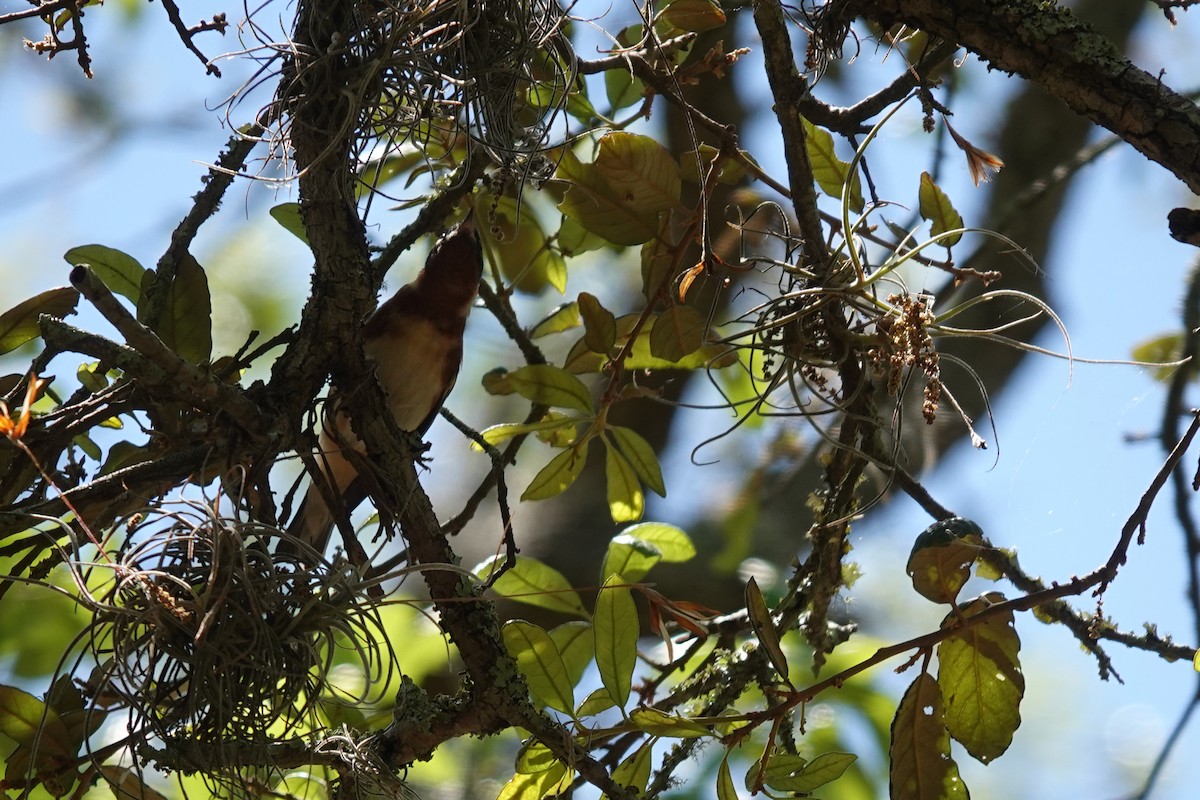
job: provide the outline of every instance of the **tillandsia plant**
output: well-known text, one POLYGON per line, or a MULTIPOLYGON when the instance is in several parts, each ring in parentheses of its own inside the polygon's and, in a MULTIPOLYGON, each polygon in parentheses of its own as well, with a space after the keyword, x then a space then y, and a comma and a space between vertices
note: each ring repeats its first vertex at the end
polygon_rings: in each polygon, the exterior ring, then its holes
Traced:
MULTIPOLYGON (((175 0, 162 0, 169 27, 210 79, 227 79, 208 54, 227 29, 239 36, 219 114, 232 132, 152 267, 110 244, 64 246, 68 285, 39 292, 0 313, 0 352, 13 373, 0 379, 0 643, 16 654, 0 694, 5 790, 66 796, 410 796, 677 796, 968 797, 968 759, 990 764, 1020 738, 1026 688, 1041 677, 1022 640, 1036 620, 1065 628, 1107 678, 1116 675, 1110 644, 1193 664, 1197 652, 1148 626, 1132 634, 1103 608, 1168 484, 1184 531, 1193 530, 1182 464, 1200 424, 1180 425, 1198 326, 1192 318, 1139 356, 1174 381, 1162 439, 1167 456, 1098 568, 1081 562, 1068 578, 1043 580, 1022 569, 1005 526, 961 515, 968 502, 924 478, 956 441, 992 449, 1007 420, 994 401, 1028 353, 1084 363, 1046 291, 1047 243, 1065 182, 1100 151, 1064 122, 1048 163, 974 144, 977 63, 1030 80, 1159 164, 1196 191, 1200 117, 1194 104, 1120 55, 1131 21, 1103 33, 1051 3, 661 0, 608 4, 515 0, 302 0, 189 23, 175 0), (298 319, 271 296, 244 331, 229 323, 228 253, 198 238, 236 207, 277 251, 300 246, 312 285, 298 319), (898 506, 922 513, 897 592, 898 558, 869 568, 852 560, 852 535, 898 506), (299 498, 328 512, 320 536, 296 536, 299 498), (870 626, 894 605, 910 618, 903 626, 870 626), (888 608, 855 603, 885 585, 888 608), (35 607, 48 635, 35 637, 24 609, 35 607), (1062 348, 1036 338, 1049 325, 1062 348)), ((115 4, 48 2, 0 15, 0 25, 38 29, 35 54, 74 53, 79 70, 102 83, 107 42, 95 19, 120 16, 115 4)), ((1191 612, 1200 621, 1200 547, 1187 535, 1191 612)), ((1185 242, 1187 215, 1175 210, 1171 232, 1185 242)), ((1079 8, 1104 22, 1128 10, 1079 8)))

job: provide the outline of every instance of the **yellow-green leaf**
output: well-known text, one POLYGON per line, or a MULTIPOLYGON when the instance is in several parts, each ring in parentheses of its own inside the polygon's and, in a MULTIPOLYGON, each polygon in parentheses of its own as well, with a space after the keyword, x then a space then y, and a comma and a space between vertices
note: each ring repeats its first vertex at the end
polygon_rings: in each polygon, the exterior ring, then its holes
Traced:
POLYGON ((140 301, 142 277, 146 269, 133 257, 119 250, 98 244, 90 244, 69 249, 64 255, 64 259, 73 266, 88 265, 101 281, 114 293, 129 299, 136 308, 140 301))
POLYGON ((672 738, 695 738, 713 735, 706 727, 684 717, 647 707, 633 710, 630 714, 630 719, 639 729, 656 736, 672 738))
POLYGON ((849 191, 848 202, 850 209, 857 213, 861 213, 865 207, 861 189, 861 183, 857 172, 851 174, 849 163, 841 160, 836 154, 833 138, 830 133, 802 118, 805 134, 806 149, 813 171, 813 176, 823 192, 841 202, 846 183, 849 179, 849 191))
POLYGON ((271 208, 269 213, 279 224, 307 245, 309 242, 307 236, 306 229, 301 216, 299 204, 294 202, 290 202, 277 205, 271 208))
POLYGON ((889 792, 890 800, 968 800, 969 793, 950 754, 950 739, 945 726, 943 698, 937 681, 923 671, 906 691, 898 707, 891 729, 889 792))
POLYGON ((673 305, 657 317, 651 330, 649 342, 651 355, 669 362, 678 362, 687 356, 695 352, 703 345, 707 329, 707 319, 691 305, 673 305))
POLYGON ((505 377, 508 384, 519 394, 535 403, 548 406, 568 408, 589 413, 592 409, 591 394, 585 385, 574 375, 561 368, 546 364, 531 364, 508 373, 505 377))
POLYGON ((682 31, 699 33, 719 28, 725 24, 726 16, 722 8, 710 0, 674 0, 661 11, 660 17, 674 28, 682 31))
POLYGON ((481 238, 487 251, 499 267, 501 274, 519 291, 537 294, 549 284, 560 290, 565 274, 559 274, 563 268, 561 254, 555 251, 535 215, 528 210, 519 210, 516 199, 504 197, 498 199, 489 213, 490 225, 479 227, 481 238))
POLYGON ((502 633, 505 646, 509 653, 516 661, 519 669, 526 678, 530 691, 541 703, 569 715, 574 709, 573 690, 567 676, 567 672, 557 648, 548 633, 537 625, 521 620, 514 620, 503 624, 502 633))
POLYGON ((606 94, 609 102, 611 111, 615 112, 633 105, 643 99, 646 87, 644 83, 626 70, 620 69, 609 69, 604 72, 606 94))
POLYGON ((0 354, 7 353, 40 336, 38 317, 42 314, 48 314, 55 317, 62 318, 74 313, 79 296, 78 291, 70 286, 45 291, 23 301, 0 315, 0 354))
POLYGON ((561 304, 553 309, 536 324, 529 332, 530 338, 537 339, 555 333, 561 332, 578 327, 583 322, 577 303, 573 301, 561 304))
POLYGON ((572 686, 577 685, 594 657, 594 640, 591 623, 582 621, 570 621, 557 626, 550 631, 550 635, 558 648, 572 686))
POLYGON ((766 651, 781 680, 790 683, 788 662, 781 646, 775 623, 754 577, 750 577, 745 588, 746 606, 749 620, 759 642, 766 651))
MULTIPOLYGON (((531 557, 518 556, 513 567, 500 576, 491 588, 500 595, 526 604, 585 618, 588 614, 578 595, 564 576, 553 568, 531 557)), ((503 562, 503 557, 491 557, 472 570, 483 580, 487 580, 495 569, 503 562)))
POLYGON ((931 232, 934 236, 947 235, 938 242, 947 247, 951 247, 961 239, 961 232, 951 233, 964 227, 963 219, 954 207, 946 194, 935 184, 931 175, 927 172, 922 172, 920 180, 919 197, 919 212, 923 219, 931 221, 931 232))
POLYGON ((683 563, 693 558, 696 554, 695 546, 688 535, 681 529, 675 526, 659 522, 648 522, 627 527, 621 532, 621 536, 638 539, 651 545, 658 551, 663 561, 670 563, 683 563))
POLYGON ((522 747, 518 753, 515 766, 516 773, 531 775, 550 769, 557 761, 551 750, 543 743, 535 739, 529 739, 522 747))
POLYGON ((653 747, 649 744, 645 744, 627 757, 613 770, 612 777, 614 781, 633 790, 638 795, 643 794, 648 784, 653 758, 653 747))
MULTIPOLYGON (((166 306, 155 331, 161 340, 184 360, 194 364, 206 363, 211 356, 212 342, 211 300, 206 273, 193 256, 186 252, 179 258, 174 278, 168 293, 166 306)), ((146 276, 152 276, 156 273, 147 272, 146 276)))
POLYGON ((618 426, 609 426, 605 432, 611 436, 619 450, 631 466, 639 480, 658 495, 665 498, 666 492, 663 476, 656 454, 651 446, 642 436, 631 429, 618 426))
MULTIPOLYGON (((555 414, 533 423, 504 423, 491 426, 481 432, 482 438, 488 443, 494 445, 501 443, 519 435, 575 426, 580 420, 559 414, 555 414)), ((482 451, 482 447, 477 443, 473 442, 471 448, 477 451, 482 451)))
POLYGON ((577 717, 581 717, 593 716, 614 707, 615 705, 607 689, 601 686, 589 694, 580 704, 576 711, 577 717))
MULTIPOLYGON (((951 736, 965 747, 978 760, 987 764, 1007 749, 1020 722, 1020 703, 1023 697, 1025 683, 1019 660, 1020 641, 1015 629, 1013 616, 1010 612, 963 628, 942 641, 938 647, 938 680, 945 702, 946 724, 951 736)), ((960 607, 961 616, 968 618, 1005 599, 998 593, 990 593, 960 607)), ((944 624, 956 624, 959 615, 950 614, 944 624)))
POLYGON ((602 574, 611 575, 620 575, 626 582, 635 583, 641 580, 653 566, 662 560, 661 553, 652 545, 640 539, 620 534, 610 541, 602 566, 602 574))
POLYGON ((522 500, 532 501, 547 499, 563 493, 580 475, 585 465, 588 447, 585 442, 578 447, 571 447, 555 456, 534 478, 521 496, 522 500))
POLYGON ((636 663, 636 649, 639 627, 637 612, 630 590, 622 585, 624 581, 618 576, 609 576, 597 596, 593 624, 596 660, 602 683, 614 705, 623 709, 631 691, 633 674, 636 663))
POLYGON ((763 774, 763 780, 766 785, 781 792, 809 793, 839 778, 857 758, 853 753, 824 753, 809 761, 791 754, 776 754, 769 759, 763 774))
POLYGON ((569 783, 572 773, 561 761, 555 760, 551 766, 544 770, 529 774, 517 773, 501 788, 496 800, 538 800, 558 794, 560 785, 569 783))
POLYGON ((720 764, 717 777, 716 790, 716 794, 717 800, 738 800, 738 795, 732 779, 731 772, 728 763, 728 752, 720 764))
POLYGON ((604 308, 598 299, 590 293, 583 292, 579 294, 578 303, 579 312, 585 327, 584 342, 592 352, 606 354, 614 346, 616 339, 616 324, 614 315, 608 309, 604 308))
POLYGON ((909 557, 906 568, 916 590, 929 600, 939 603, 952 603, 970 576, 971 568, 983 549, 983 532, 976 523, 958 516, 933 523, 917 537, 909 557))
POLYGON ((606 447, 606 468, 607 500, 610 511, 610 515, 614 522, 635 522, 641 519, 644 512, 644 495, 636 473, 625 458, 614 446, 610 445, 606 447))
MULTIPOLYGON (((1139 343, 1133 349, 1132 358, 1137 361, 1152 363, 1158 363, 1176 361, 1181 357, 1184 344, 1183 333, 1174 332, 1157 336, 1139 343)), ((1162 382, 1167 382, 1179 368, 1178 366, 1162 366, 1154 369, 1153 374, 1155 380, 1162 382)))

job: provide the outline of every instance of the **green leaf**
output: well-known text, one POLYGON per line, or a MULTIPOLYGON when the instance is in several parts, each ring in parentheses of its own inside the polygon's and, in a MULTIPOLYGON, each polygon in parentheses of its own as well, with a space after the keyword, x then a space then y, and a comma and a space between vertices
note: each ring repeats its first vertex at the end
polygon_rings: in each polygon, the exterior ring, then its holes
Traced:
POLYGON ((839 778, 857 758, 855 754, 843 753, 826 753, 809 761, 799 756, 780 752, 770 757, 763 772, 763 783, 779 791, 806 793, 811 792, 839 778))
POLYGON ((695 738, 713 735, 706 727, 684 717, 667 713, 657 709, 645 707, 633 710, 630 714, 630 720, 641 730, 655 736, 674 738, 695 738))
POLYGON ((620 69, 609 69, 604 72, 606 95, 610 105, 611 112, 615 112, 633 105, 641 101, 645 94, 645 84, 628 71, 620 69))
POLYGON ((841 160, 836 154, 833 138, 829 132, 814 125, 806 119, 802 118, 805 134, 805 146, 812 168, 814 178, 822 190, 829 196, 841 201, 846 181, 850 180, 849 207, 856 213, 861 213, 865 207, 861 189, 861 184, 857 171, 851 175, 849 163, 841 160))
POLYGON ((606 575, 620 575, 626 582, 635 583, 641 580, 653 566, 662 560, 660 552, 652 545, 639 539, 621 534, 611 540, 604 559, 601 572, 606 575))
POLYGON ((673 0, 660 12, 660 18, 679 31, 699 33, 715 29, 724 25, 726 21, 725 11, 711 0, 673 0))
POLYGON ((653 747, 648 744, 645 744, 627 757, 613 770, 612 777, 614 781, 633 790, 635 794, 640 795, 644 793, 648 783, 653 759, 653 747))
POLYGON ((970 576, 971 568, 983 549, 984 539, 982 530, 972 521, 958 517, 933 523, 917 537, 905 567, 917 592, 935 603, 953 603, 959 592, 970 576))
POLYGON ((64 259, 73 266, 87 265, 105 285, 114 293, 130 300, 136 308, 140 301, 142 277, 146 270, 135 258, 119 250, 98 244, 90 244, 69 249, 64 255, 64 259))
POLYGON ((613 522, 635 522, 641 519, 644 512, 644 495, 636 473, 625 457, 610 443, 606 448, 606 465, 605 469, 607 490, 607 500, 613 522))
POLYGON ((717 800, 739 800, 736 788, 733 782, 730 769, 728 763, 728 752, 722 760, 718 770, 716 789, 716 794, 717 800))
MULTIPOLYGON (((960 743, 979 761, 987 763, 1002 754, 1011 743, 1013 734, 1020 724, 1020 707, 1025 685, 1019 659, 1020 641, 1015 629, 1013 616, 1010 612, 963 628, 941 642, 938 647, 939 670, 937 679, 945 701, 946 724, 951 736, 960 743)), ((998 593, 989 593, 960 607, 959 613, 948 615, 943 625, 959 624, 959 616, 968 618, 1005 599, 998 593)))
POLYGON ((546 745, 535 739, 531 739, 526 742, 518 753, 515 766, 517 774, 535 774, 551 768, 558 761, 551 751, 546 745))
POLYGON ((582 324, 582 319, 577 302, 572 301, 558 305, 532 327, 529 333, 531 339, 535 339, 575 328, 582 324))
POLYGON ((571 447, 555 456, 533 479, 522 495, 521 500, 533 501, 551 498, 564 492, 580 475, 586 462, 588 446, 586 442, 577 447, 571 447))
POLYGON ((591 393, 583 383, 574 375, 561 368, 546 364, 531 364, 508 373, 506 377, 507 382, 517 393, 535 403, 548 406, 568 408, 587 413, 592 411, 591 393))
MULTIPOLYGON (((934 183, 931 175, 927 172, 922 172, 920 180, 919 199, 919 212, 923 219, 931 221, 931 232, 935 237, 964 227, 963 219, 954 207, 945 193, 934 183)), ((961 239, 961 232, 950 234, 938 241, 949 249, 961 239)))
POLYGON ((681 182, 678 165, 665 148, 650 137, 626 132, 613 132, 602 137, 594 164, 584 164, 569 150, 563 150, 558 167, 558 176, 571 184, 559 207, 562 212, 596 235, 618 245, 638 245, 655 237, 659 215, 676 204, 680 196, 681 182))
POLYGON ((642 436, 631 429, 618 426, 610 426, 605 430, 612 438, 621 454, 625 457, 639 480, 662 498, 666 496, 666 490, 662 473, 656 454, 651 446, 642 436))
POLYGON ((591 623, 582 621, 571 621, 557 626, 549 632, 557 647, 563 660, 570 681, 573 686, 577 686, 594 656, 594 640, 591 623))
POLYGON ((590 232, 570 217, 563 216, 559 231, 557 235, 556 243, 560 251, 567 256, 573 256, 603 248, 609 243, 603 238, 590 232))
POLYGON ((272 207, 268 213, 283 227, 307 245, 309 244, 305 227, 301 216, 299 203, 289 202, 272 207))
MULTIPOLYGON (((12 740, 18 746, 8 757, 5 777, 9 780, 23 776, 30 771, 37 774, 58 772, 72 762, 78 753, 82 740, 79 736, 74 736, 55 710, 30 694, 11 686, 0 686, 0 733, 12 740)), ((57 797, 66 792, 53 792, 57 797)))
POLYGON ((907 689, 898 707, 891 729, 889 800, 968 800, 969 793, 959 774, 958 767, 950 755, 950 739, 945 726, 943 698, 937 681, 923 671, 907 689))
POLYGON ((577 717, 581 717, 593 716, 613 708, 615 705, 607 689, 602 686, 589 694, 579 706, 576 711, 577 717))
MULTIPOLYGON (((406 147, 397 154, 390 155, 382 159, 375 159, 363 165, 358 172, 359 183, 356 188, 356 195, 360 199, 397 177, 425 163, 426 156, 417 147, 406 147)), ((298 233, 282 220, 276 217, 288 230, 294 233, 307 243, 302 224, 298 233)), ((275 217, 275 208, 270 211, 275 217)), ((298 220, 298 206, 296 210, 298 220)))
POLYGON ((557 648, 548 633, 537 625, 521 620, 514 620, 503 624, 502 633, 505 646, 511 656, 516 660, 518 667, 526 679, 531 692, 544 705, 567 714, 574 710, 573 690, 567 672, 557 648))
POLYGON ((673 305, 658 316, 651 330, 649 342, 651 355, 669 362, 677 362, 697 351, 703 346, 707 328, 707 319, 692 306, 682 305, 673 305))
POLYGON ((621 537, 638 539, 651 545, 656 549, 665 563, 682 563, 692 559, 696 554, 696 549, 689 536, 681 529, 675 526, 659 522, 648 522, 630 526, 621 531, 621 537))
POLYGON ((745 587, 746 606, 750 623, 761 645, 766 651, 780 678, 790 684, 788 663, 780 642, 775 623, 754 577, 751 577, 745 587))
POLYGON ((155 332, 164 343, 186 361, 195 364, 206 363, 211 356, 212 341, 211 298, 206 274, 195 258, 185 252, 179 260, 174 278, 168 294, 166 307, 155 332))
POLYGON ((591 351, 598 353, 607 354, 614 346, 616 339, 616 328, 615 317, 610 311, 603 307, 598 299, 589 293, 583 291, 579 296, 578 301, 579 311, 585 327, 584 342, 591 351))
MULTIPOLYGON (((1137 361, 1152 363, 1158 363, 1176 361, 1183 355, 1184 337, 1182 333, 1175 332, 1161 335, 1142 341, 1133 348, 1132 358, 1137 361)), ((1162 366, 1154 369, 1152 374, 1155 380, 1161 382, 1167 382, 1180 366, 1162 366)))
POLYGON ((623 709, 631 691, 633 674, 636 663, 636 649, 639 627, 637 612, 630 590, 621 585, 624 581, 618 576, 609 576, 598 594, 593 620, 596 660, 602 683, 614 705, 623 709))
MULTIPOLYGON (((562 415, 548 416, 534 423, 504 423, 491 426, 481 432, 482 438, 490 444, 497 445, 519 435, 570 427, 573 428, 580 420, 562 415)), ((476 442, 472 442, 471 447, 477 451, 482 451, 482 447, 476 442)))
POLYGON ((565 275, 561 254, 554 249, 535 214, 520 211, 514 198, 500 197, 489 211, 489 224, 478 228, 486 250, 498 266, 502 275, 520 291, 535 294, 540 292, 549 284, 562 292, 565 275))
POLYGON ((7 353, 36 338, 40 335, 38 319, 41 314, 48 314, 55 317, 62 318, 74 313, 79 297, 78 291, 71 287, 63 287, 45 291, 23 301, 0 315, 0 354, 7 353))
POLYGON ((564 782, 569 786, 571 773, 561 761, 556 760, 549 768, 530 774, 516 773, 500 790, 496 800, 538 800, 559 794, 559 788, 564 782))
MULTIPOLYGON (((562 573, 535 559, 519 555, 513 567, 500 576, 491 588, 504 597, 530 605, 585 618, 588 614, 577 593, 562 573)), ((503 561, 503 557, 492 557, 478 565, 473 571, 483 580, 487 580, 495 568, 503 561)))

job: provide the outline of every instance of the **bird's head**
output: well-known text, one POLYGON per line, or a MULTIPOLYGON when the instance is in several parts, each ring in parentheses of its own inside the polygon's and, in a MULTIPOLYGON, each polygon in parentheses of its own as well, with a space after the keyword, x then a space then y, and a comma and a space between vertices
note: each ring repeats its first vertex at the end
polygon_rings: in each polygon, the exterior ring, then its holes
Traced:
POLYGON ((414 283, 418 292, 426 302, 441 308, 459 310, 465 315, 475 297, 483 269, 482 246, 477 232, 472 214, 468 213, 467 217, 440 238, 430 253, 424 267, 414 283))

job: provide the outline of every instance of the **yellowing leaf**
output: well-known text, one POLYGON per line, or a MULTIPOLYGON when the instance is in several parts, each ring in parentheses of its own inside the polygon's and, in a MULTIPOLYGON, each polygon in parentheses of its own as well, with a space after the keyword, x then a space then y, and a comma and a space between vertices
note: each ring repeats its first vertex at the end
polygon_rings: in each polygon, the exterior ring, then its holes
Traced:
POLYGON ((620 585, 624 581, 618 576, 610 576, 605 582, 597 597, 593 621, 596 661, 602 683, 614 705, 619 708, 625 705, 631 690, 633 673, 636 663, 636 647, 639 629, 637 612, 630 590, 620 585))
POLYGON ((142 277, 146 269, 133 257, 119 250, 97 244, 92 244, 73 248, 64 253, 64 259, 73 266, 88 265, 101 281, 114 293, 127 298, 136 307, 140 301, 142 277))
POLYGON ((41 334, 37 319, 42 313, 61 318, 74 313, 79 297, 78 291, 71 287, 63 287, 46 291, 27 299, 0 315, 0 354, 7 353, 36 338, 41 334))
POLYGON ((683 305, 673 305, 656 318, 649 339, 650 351, 653 356, 669 362, 678 362, 685 357, 695 352, 703 345, 707 329, 707 320, 701 313, 691 306, 683 305))
POLYGON ((917 537, 908 560, 906 568, 916 590, 926 598, 938 603, 952 603, 969 577, 971 567, 980 555, 983 544, 982 530, 973 522, 960 517, 954 517, 931 525, 917 537))
MULTIPOLYGON (((1139 361, 1153 363, 1158 363, 1178 360, 1181 356, 1184 344, 1183 333, 1174 332, 1157 336, 1139 343, 1133 348, 1132 359, 1139 361)), ((1153 369, 1154 380, 1166 383, 1179 368, 1178 366, 1164 366, 1153 369)))
POLYGON ((635 472, 628 462, 614 446, 609 445, 606 449, 606 469, 607 499, 610 511, 610 515, 614 522, 635 522, 641 519, 644 512, 644 494, 635 472))
POLYGON ((545 705, 569 715, 574 709, 573 693, 564 664, 551 637, 540 626, 521 620, 506 622, 502 628, 502 635, 505 646, 525 677, 531 693, 545 705))
MULTIPOLYGON (((531 557, 518 556, 513 567, 502 574, 491 588, 500 595, 526 604, 585 618, 588 614, 578 595, 564 576, 553 568, 531 557)), ((487 580, 503 559, 502 557, 491 557, 472 570, 483 580, 487 580)))
POLYGON ((569 408, 589 413, 592 409, 591 393, 583 383, 574 375, 561 368, 546 364, 532 364, 507 373, 504 380, 519 394, 535 403, 548 406, 569 408))
POLYGON ((841 160, 836 154, 833 138, 830 133, 802 118, 805 134, 805 146, 812 168, 814 178, 822 190, 829 196, 841 201, 847 180, 850 184, 848 201, 850 209, 857 213, 861 213, 865 207, 858 172, 851 174, 849 163, 841 160))
MULTIPOLYGON (((919 212, 923 219, 931 221, 931 232, 935 237, 964 227, 963 219, 954 207, 945 193, 936 185, 928 172, 922 172, 920 181, 919 198, 919 212)), ((947 247, 951 247, 961 239, 961 232, 948 234, 938 242, 947 247)))
MULTIPOLYGON (((1007 749, 1020 722, 1020 705, 1025 685, 1019 659, 1020 642, 1014 627, 1013 616, 1010 612, 964 628, 941 642, 938 648, 939 671, 938 680, 946 706, 946 724, 951 736, 958 741, 978 760, 987 764, 1007 749)), ((968 619, 1003 599, 998 593, 990 593, 961 607, 960 614, 968 619)), ((955 624, 958 615, 949 615, 944 624, 955 624)))
POLYGON ((898 707, 891 729, 889 792, 889 800, 967 800, 969 793, 950 754, 950 740, 945 726, 943 698, 937 681, 923 671, 906 691, 898 707))
POLYGON ((583 469, 586 461, 587 447, 586 443, 578 447, 572 447, 558 454, 536 475, 520 498, 529 501, 546 499, 561 494, 576 480, 583 469))

